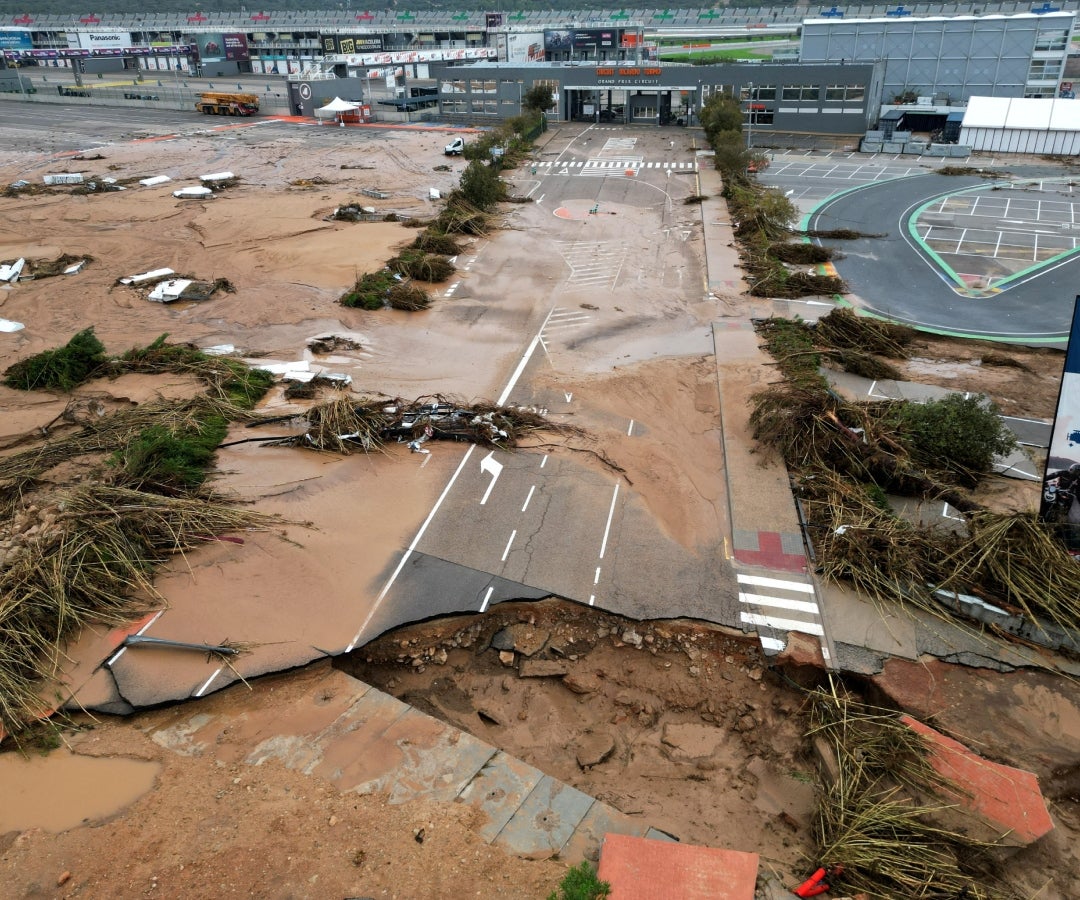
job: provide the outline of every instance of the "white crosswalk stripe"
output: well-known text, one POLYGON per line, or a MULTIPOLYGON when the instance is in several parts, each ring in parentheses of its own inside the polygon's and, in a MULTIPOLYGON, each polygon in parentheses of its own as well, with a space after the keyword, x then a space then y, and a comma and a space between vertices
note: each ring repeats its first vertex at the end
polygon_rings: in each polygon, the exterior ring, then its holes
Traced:
POLYGON ((627 250, 622 246, 608 242, 596 242, 577 241, 557 243, 559 250, 570 269, 570 274, 566 282, 566 290, 583 289, 601 289, 613 291, 627 255, 627 250))
POLYGON ((583 327, 591 320, 592 316, 580 309, 557 307, 551 313, 541 334, 541 338, 547 343, 551 343, 553 339, 563 335, 568 331, 583 327))
POLYGON ((603 154, 610 151, 632 150, 636 145, 638 139, 634 137, 625 137, 621 138, 611 138, 607 139, 601 152, 603 154))
MULTIPOLYGON (((763 649, 772 654, 784 649, 788 632, 800 632, 823 639, 825 635, 822 619, 813 584, 809 582, 738 573, 736 577, 739 586, 740 620, 743 624, 753 626, 758 632, 763 649)), ((827 660, 829 655, 824 640, 821 640, 822 652, 827 660)))
POLYGON ((679 171, 690 173, 698 171, 696 162, 690 161, 677 162, 663 161, 648 161, 635 157, 602 158, 597 157, 586 160, 576 160, 563 162, 541 161, 536 164, 538 168, 552 168, 559 174, 624 176, 627 170, 637 172, 644 169, 679 171))

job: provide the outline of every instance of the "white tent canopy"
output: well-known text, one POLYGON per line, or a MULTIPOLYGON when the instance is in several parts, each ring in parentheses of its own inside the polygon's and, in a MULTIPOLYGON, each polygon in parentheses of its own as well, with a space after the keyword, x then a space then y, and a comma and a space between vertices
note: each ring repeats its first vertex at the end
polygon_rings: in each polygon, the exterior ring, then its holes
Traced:
POLYGON ((1080 152, 1080 100, 1068 98, 1029 98, 971 97, 962 121, 960 143, 979 151, 1009 152, 1033 154, 1074 155, 1080 152))
POLYGON ((352 112, 360 108, 360 104, 344 100, 338 97, 336 97, 324 106, 314 111, 315 116, 321 118, 332 118, 346 112, 352 112))

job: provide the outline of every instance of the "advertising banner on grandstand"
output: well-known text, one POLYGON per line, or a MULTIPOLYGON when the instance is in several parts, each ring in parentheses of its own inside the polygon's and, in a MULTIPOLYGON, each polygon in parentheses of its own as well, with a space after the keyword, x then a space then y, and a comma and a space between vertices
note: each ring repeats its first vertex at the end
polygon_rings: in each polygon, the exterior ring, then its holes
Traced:
POLYGON ((0 29, 0 50, 4 49, 19 50, 32 48, 32 40, 30 31, 23 29, 0 29))
POLYGON ((534 33, 498 33, 496 43, 499 53, 499 60, 518 63, 543 61, 545 57, 544 50, 544 36, 542 32, 534 33))
POLYGON ((68 48, 77 48, 89 50, 117 50, 132 47, 131 33, 121 32, 84 32, 72 33, 68 32, 67 37, 68 48))
POLYGON ((246 35, 242 33, 211 33, 197 35, 197 52, 201 62, 246 61, 250 59, 250 55, 246 35))
POLYGON ((369 52, 377 52, 383 50, 383 41, 381 36, 377 35, 349 36, 333 35, 323 36, 323 49, 325 54, 349 54, 369 52))

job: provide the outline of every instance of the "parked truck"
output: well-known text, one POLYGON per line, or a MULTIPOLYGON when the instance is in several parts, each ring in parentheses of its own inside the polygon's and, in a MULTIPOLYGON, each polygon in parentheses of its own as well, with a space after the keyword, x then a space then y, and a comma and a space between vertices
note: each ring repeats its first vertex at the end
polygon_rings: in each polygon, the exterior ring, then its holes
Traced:
POLYGON ((204 92, 199 97, 195 104, 195 108, 202 113, 211 115, 250 116, 259 112, 259 99, 257 95, 246 93, 204 92))

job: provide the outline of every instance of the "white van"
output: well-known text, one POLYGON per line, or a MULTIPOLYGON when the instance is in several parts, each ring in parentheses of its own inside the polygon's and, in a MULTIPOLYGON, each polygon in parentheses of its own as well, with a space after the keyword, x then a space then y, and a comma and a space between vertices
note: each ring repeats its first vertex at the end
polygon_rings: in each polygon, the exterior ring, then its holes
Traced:
POLYGON ((451 156, 461 155, 465 145, 464 137, 457 137, 444 147, 444 155, 451 156))

